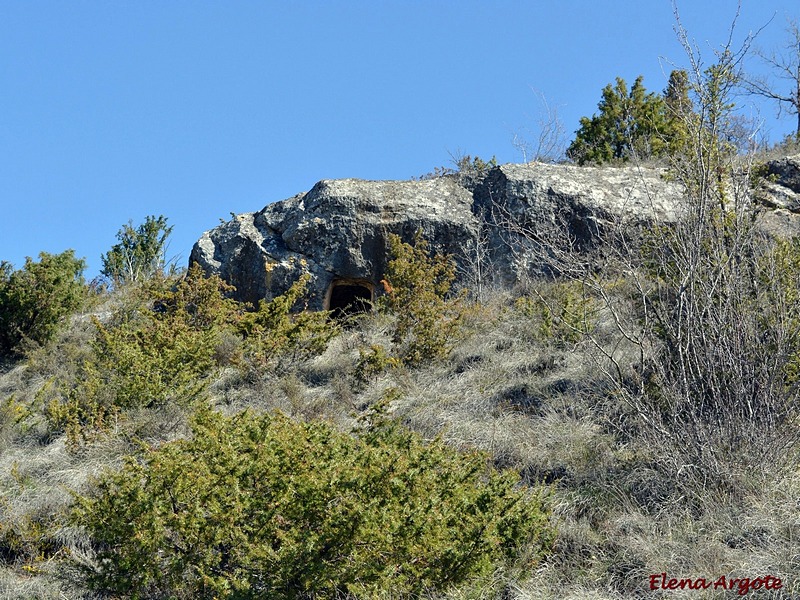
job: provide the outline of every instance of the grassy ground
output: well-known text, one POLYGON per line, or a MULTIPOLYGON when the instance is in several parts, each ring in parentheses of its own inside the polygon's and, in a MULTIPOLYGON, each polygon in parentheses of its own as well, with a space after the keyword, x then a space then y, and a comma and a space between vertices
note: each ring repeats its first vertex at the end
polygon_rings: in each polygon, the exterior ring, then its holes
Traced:
MULTIPOLYGON (((298 419, 325 419, 348 431, 359 413, 391 392, 393 415, 430 439, 439 435, 454 447, 489 451, 498 466, 519 469, 525 483, 547 482, 559 535, 555 552, 532 573, 511 569, 473 587, 452 592, 447 598, 691 598, 695 599, 736 597, 736 590, 650 590, 650 575, 666 573, 668 578, 781 577, 784 586, 778 590, 753 590, 751 598, 800 598, 800 477, 795 456, 757 475, 761 484, 727 495, 700 490, 690 502, 663 467, 665 448, 653 447, 630 408, 615 397, 593 343, 543 333, 541 320, 524 309, 511 292, 497 290, 483 306, 473 309, 448 358, 418 367, 397 367, 364 379, 358 376, 359 351, 388 341, 392 317, 377 314, 364 316, 354 326, 344 329, 321 356, 276 370, 256 371, 226 366, 209 387, 210 401, 225 413, 243 409, 280 410, 298 419)), ((109 433, 77 451, 68 449, 64 436, 49 436, 41 414, 48 387, 58 374, 70 371, 91 337, 91 322, 79 316, 57 342, 21 363, 4 366, 0 382, 0 598, 91 598, 74 578, 74 563, 88 559, 86 538, 63 524, 73 492, 84 492, 92 476, 117 466, 139 438, 155 443, 185 435, 186 411, 175 407, 129 412, 109 433)), ((613 328, 598 315, 596 338, 614 341, 613 328)))

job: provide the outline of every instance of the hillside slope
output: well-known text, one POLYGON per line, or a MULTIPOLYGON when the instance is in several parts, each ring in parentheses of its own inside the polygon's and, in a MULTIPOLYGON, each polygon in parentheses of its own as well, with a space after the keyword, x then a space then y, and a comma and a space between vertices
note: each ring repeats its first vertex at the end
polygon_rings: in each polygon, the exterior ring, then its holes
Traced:
MULTIPOLYGON (((198 597, 218 594, 265 597, 264 564, 290 565, 284 590, 347 590, 356 598, 396 598, 399 585, 424 599, 491 598, 715 598, 752 593, 769 599, 800 596, 800 503, 800 242, 764 232, 783 219, 792 232, 799 158, 771 162, 756 179, 734 189, 745 209, 693 211, 652 227, 607 213, 591 244, 545 245, 544 240, 575 221, 555 219, 556 230, 522 227, 514 232, 530 243, 531 256, 562 269, 517 271, 514 284, 486 276, 477 285, 417 236, 413 246, 387 231, 378 282, 383 293, 372 310, 334 319, 323 313, 298 310, 313 299, 316 258, 304 254, 283 273, 290 286, 257 307, 237 303, 224 280, 196 269, 111 291, 95 289, 52 341, 4 364, 0 377, 0 598, 198 597), (236 551, 259 539, 260 528, 230 544, 206 532, 238 532, 242 523, 216 505, 224 499, 260 498, 286 478, 250 477, 242 447, 260 453, 269 438, 250 432, 249 446, 207 423, 251 422, 278 412, 328 443, 305 445, 282 463, 316 481, 316 466, 333 477, 319 489, 359 488, 355 470, 388 482, 354 501, 346 491, 300 503, 269 520, 279 529, 301 514, 301 529, 281 529, 281 542, 257 545, 242 564, 236 551), (380 534, 352 518, 335 523, 336 537, 315 546, 329 514, 363 514, 358 501, 378 510, 378 524, 399 523, 411 560, 365 576, 350 564, 380 534), (498 498, 510 501, 470 538, 487 556, 455 582, 447 580, 447 558, 464 549, 457 537, 482 506, 503 506, 498 498), (90 509, 120 498, 157 533, 155 542, 136 529, 120 541, 115 514, 92 514, 90 509), (366 446, 395 459, 389 463, 351 462, 347 476, 325 466, 366 446), (425 515, 379 499, 377 489, 404 490, 409 498, 427 497, 425 515), (479 499, 464 513, 445 511, 448 488, 479 499), (207 479, 191 480, 197 473, 220 478, 205 499, 191 496, 207 479), (414 489, 414 473, 429 473, 426 482, 453 482, 440 488, 414 489), (166 471, 174 479, 152 498, 143 492, 166 471), (502 519, 515 511, 519 497, 531 502, 525 520, 502 519), (113 561, 133 583, 106 576, 113 561), (320 550, 321 563, 301 553, 305 543, 320 550), (177 455, 193 465, 185 470, 166 459, 177 455), (292 560, 269 563, 290 547, 292 560), (341 546, 354 553, 329 558, 341 546), (447 470, 467 463, 469 473, 447 470), (369 427, 386 422, 390 433, 369 427), (150 549, 128 557, 130 547, 150 549)), ((554 185, 532 192, 523 167, 503 166, 475 184, 469 199, 501 181, 531 206, 554 185)), ((216 243, 224 232, 256 236, 241 220, 203 237, 216 243)), ((322 218, 310 208, 283 220, 322 218)), ((270 211, 277 213, 307 201, 300 197, 270 211)), ((455 189, 450 179, 428 187, 455 189)), ((319 188, 353 187, 348 181, 319 188)), ((466 232, 475 224, 461 214, 466 232)))

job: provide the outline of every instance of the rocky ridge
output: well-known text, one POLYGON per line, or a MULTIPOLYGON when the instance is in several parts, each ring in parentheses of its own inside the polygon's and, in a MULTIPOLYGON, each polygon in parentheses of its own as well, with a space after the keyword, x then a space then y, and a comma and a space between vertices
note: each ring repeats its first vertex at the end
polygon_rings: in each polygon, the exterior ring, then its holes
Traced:
MULTIPOLYGON (((315 310, 331 307, 337 286, 359 286, 373 295, 386 269, 388 237, 392 232, 409 241, 419 229, 435 250, 453 255, 462 280, 469 280, 478 260, 485 262, 489 280, 512 282, 524 271, 536 270, 514 244, 521 228, 528 232, 551 231, 563 226, 563 243, 589 245, 608 224, 623 221, 635 224, 673 221, 681 210, 683 195, 679 185, 669 180, 664 170, 635 167, 588 167, 531 163, 501 165, 476 178, 452 176, 410 181, 322 180, 307 192, 270 204, 258 212, 241 214, 202 235, 191 252, 190 262, 198 262, 207 272, 217 274, 237 288, 237 299, 254 303, 284 293, 303 271, 311 274, 307 308, 315 310)), ((769 228, 787 234, 800 232, 800 155, 767 163, 759 198, 766 207, 763 219, 769 228)))

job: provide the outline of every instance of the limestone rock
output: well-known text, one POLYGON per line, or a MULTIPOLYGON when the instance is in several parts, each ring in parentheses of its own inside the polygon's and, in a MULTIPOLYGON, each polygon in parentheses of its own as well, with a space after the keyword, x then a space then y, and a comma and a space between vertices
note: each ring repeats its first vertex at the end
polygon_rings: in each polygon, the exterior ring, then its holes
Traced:
POLYGON ((776 208, 788 210, 794 212, 800 212, 800 154, 768 162, 764 167, 761 180, 761 192, 760 197, 763 202, 776 208))
POLYGON ((775 234, 787 237, 800 235, 800 155, 794 155, 775 160, 769 161, 760 170, 756 190, 756 197, 767 209, 762 213, 761 218, 762 225, 769 231, 775 234))
POLYGON ((680 186, 669 181, 664 170, 644 169, 633 167, 589 167, 535 163, 503 165, 493 170, 475 190, 475 199, 479 214, 484 215, 484 219, 495 224, 491 258, 493 270, 501 274, 504 281, 513 281, 519 271, 538 272, 542 266, 530 263, 542 254, 538 252, 531 257, 518 249, 526 246, 507 231, 521 229, 524 238, 540 238, 544 244, 557 248, 587 248, 609 231, 607 226, 623 222, 636 226, 653 221, 670 222, 675 219, 681 205, 682 193, 680 186))
MULTIPOLYGON (((497 166, 478 180, 449 176, 419 181, 368 181, 352 179, 319 181, 310 191, 270 204, 259 212, 243 214, 203 234, 192 250, 190 261, 197 262, 209 273, 217 273, 237 288, 237 299, 254 303, 284 293, 303 271, 312 274, 307 307, 314 310, 331 307, 337 302, 337 290, 360 288, 359 297, 372 297, 386 272, 388 238, 393 232, 409 242, 420 229, 434 250, 454 255, 461 281, 471 281, 480 262, 482 278, 510 283, 521 273, 537 269, 515 243, 514 226, 528 232, 557 231, 562 239, 552 239, 552 243, 586 247, 612 223, 644 224, 655 219, 667 223, 677 218, 683 204, 681 187, 669 179, 663 170, 634 167, 586 167, 534 163, 497 166)), ((800 155, 775 165, 768 197, 787 198, 764 218, 770 226, 792 232, 800 184, 800 155)))
POLYGON ((387 240, 391 232, 409 240, 419 228, 434 249, 443 252, 461 246, 474 237, 475 219, 471 211, 472 195, 453 178, 439 178, 422 181, 367 181, 351 179, 321 181, 308 192, 267 206, 261 212, 244 214, 204 234, 193 249, 190 260, 198 262, 207 272, 219 274, 237 288, 238 299, 254 303, 285 292, 303 270, 312 274, 308 308, 321 309, 326 307, 333 283, 353 283, 374 290, 385 272, 387 240))

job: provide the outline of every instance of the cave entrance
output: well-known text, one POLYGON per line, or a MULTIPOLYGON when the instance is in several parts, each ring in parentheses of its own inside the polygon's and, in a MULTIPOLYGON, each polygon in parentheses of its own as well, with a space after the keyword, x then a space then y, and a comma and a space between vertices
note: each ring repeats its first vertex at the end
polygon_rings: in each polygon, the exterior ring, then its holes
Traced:
POLYGON ((371 283, 359 280, 339 279, 333 281, 329 290, 326 309, 332 311, 332 318, 343 319, 353 315, 368 312, 372 306, 374 287, 371 283))

